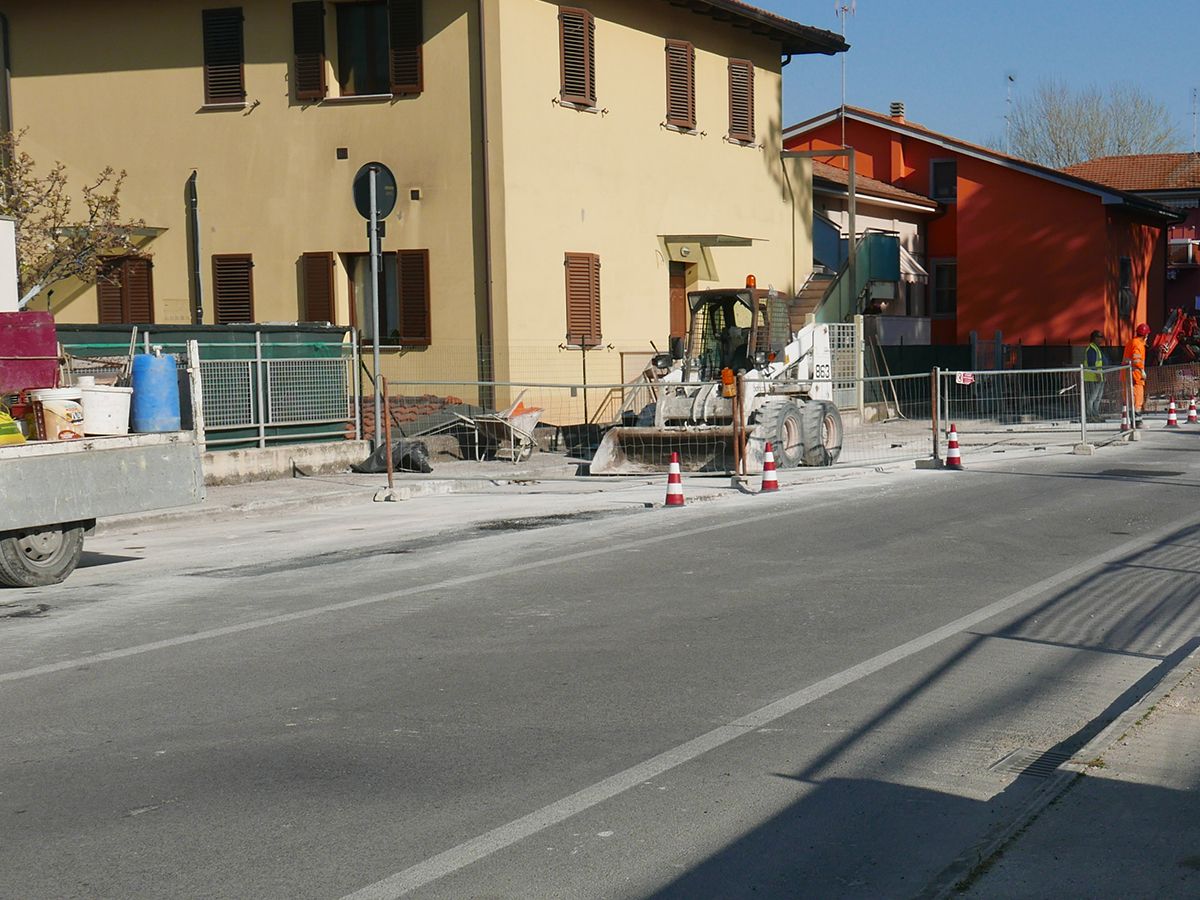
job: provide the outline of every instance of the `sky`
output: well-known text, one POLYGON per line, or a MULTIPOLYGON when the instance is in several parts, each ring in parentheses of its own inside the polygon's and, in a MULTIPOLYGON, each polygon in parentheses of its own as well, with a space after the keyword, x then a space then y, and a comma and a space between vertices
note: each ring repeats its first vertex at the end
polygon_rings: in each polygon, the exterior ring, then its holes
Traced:
MULTIPOLYGON (((967 141, 1003 147, 1008 76, 1013 75, 1013 99, 1032 94, 1041 81, 1057 78, 1073 89, 1131 84, 1168 109, 1183 151, 1193 149, 1192 90, 1200 85, 1200 55, 1196 48, 1196 6, 1177 0, 1041 0, 856 0, 854 14, 846 17, 846 103, 886 113, 892 101, 904 101, 908 120, 967 141)), ((841 56, 797 56, 785 70, 784 127, 838 106, 841 101, 841 56)), ((749 0, 752 4, 802 23, 836 32, 841 31, 835 0, 749 0)))

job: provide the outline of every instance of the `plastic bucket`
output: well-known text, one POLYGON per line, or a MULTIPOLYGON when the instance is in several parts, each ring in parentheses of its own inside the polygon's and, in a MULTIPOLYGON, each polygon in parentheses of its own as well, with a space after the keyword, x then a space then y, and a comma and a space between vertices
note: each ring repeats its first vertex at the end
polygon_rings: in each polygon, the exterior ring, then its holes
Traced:
POLYGON ((82 392, 79 388, 35 389, 29 393, 33 408, 34 420, 38 439, 50 441, 79 439, 84 436, 83 425, 82 392))
POLYGON ((85 435, 123 435, 129 432, 130 410, 133 389, 126 387, 95 385, 82 388, 83 428, 85 435))

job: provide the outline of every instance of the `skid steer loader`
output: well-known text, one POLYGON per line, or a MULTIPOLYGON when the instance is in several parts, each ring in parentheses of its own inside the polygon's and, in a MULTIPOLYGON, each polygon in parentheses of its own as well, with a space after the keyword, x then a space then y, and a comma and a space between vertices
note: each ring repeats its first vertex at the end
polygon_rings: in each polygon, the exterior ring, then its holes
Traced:
POLYGON ((761 473, 766 443, 770 441, 778 468, 832 465, 840 454, 843 432, 840 416, 832 398, 829 326, 791 320, 796 313, 786 298, 757 288, 751 275, 746 287, 689 292, 690 324, 686 348, 674 347, 672 354, 658 354, 623 408, 621 424, 607 431, 590 464, 591 474, 642 474, 667 471, 673 451, 678 453, 683 472, 730 472, 734 464, 734 378, 742 374, 742 423, 746 436, 746 472, 761 473))

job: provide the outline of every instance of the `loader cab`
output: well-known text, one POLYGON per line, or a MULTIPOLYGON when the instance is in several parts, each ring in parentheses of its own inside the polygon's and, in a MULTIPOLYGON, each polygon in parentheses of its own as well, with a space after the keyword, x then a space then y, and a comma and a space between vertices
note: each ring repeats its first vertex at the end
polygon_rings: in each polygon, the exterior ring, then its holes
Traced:
POLYGON ((722 369, 729 368, 735 372, 751 370, 761 365, 764 358, 773 358, 772 354, 781 354, 789 338, 786 307, 768 292, 749 288, 695 291, 688 294, 691 323, 686 363, 702 381, 719 380, 722 369))

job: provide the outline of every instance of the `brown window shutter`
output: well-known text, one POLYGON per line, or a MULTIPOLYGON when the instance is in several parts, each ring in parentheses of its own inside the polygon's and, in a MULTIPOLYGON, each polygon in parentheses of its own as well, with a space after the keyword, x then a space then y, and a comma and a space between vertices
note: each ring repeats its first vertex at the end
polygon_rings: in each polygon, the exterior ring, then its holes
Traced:
POLYGON ((216 324, 248 323, 254 321, 253 299, 252 258, 251 254, 229 254, 212 256, 214 309, 216 324))
POLYGON ((563 7, 559 12, 560 34, 560 65, 561 83, 560 96, 563 101, 594 107, 596 101, 595 72, 595 22, 591 12, 581 9, 563 7))
POLYGON ((107 264, 99 272, 97 281, 98 319, 99 324, 119 324, 126 323, 125 310, 123 299, 123 286, 119 264, 107 264))
POLYGON ((667 124, 692 131, 696 126, 694 63, 695 55, 693 46, 690 42, 667 40, 666 45, 667 110, 667 124))
POLYGON ((124 290, 129 323, 154 323, 153 304, 152 263, 150 259, 142 257, 129 257, 124 260, 124 290))
POLYGON ((305 0, 292 4, 294 56, 294 81, 296 100, 318 100, 324 98, 327 92, 324 19, 325 15, 325 0, 305 0))
POLYGON ((153 309, 152 262, 146 257, 123 257, 107 262, 97 274, 98 320, 99 324, 150 324, 154 322, 153 309))
POLYGON ((302 307, 305 322, 334 322, 334 266, 333 255, 330 251, 329 252, 303 253, 302 258, 303 298, 302 307))
POLYGON ((754 98, 754 67, 752 62, 745 60, 729 60, 729 106, 730 114, 729 139, 750 143, 755 141, 754 98))
POLYGON ((391 92, 395 94, 420 94, 423 90, 423 0, 388 0, 389 31, 389 76, 391 92))
POLYGON ((237 103, 244 102, 246 95, 244 80, 243 17, 241 7, 202 10, 205 104, 237 103))
POLYGON ((598 255, 589 253, 566 253, 564 262, 566 273, 566 309, 567 327, 566 336, 568 344, 586 347, 598 346, 601 342, 600 303, 600 260, 598 255))
POLYGON ((430 294, 429 275, 429 251, 423 250, 397 250, 397 284, 400 342, 405 345, 415 345, 428 346, 431 342, 430 294))

